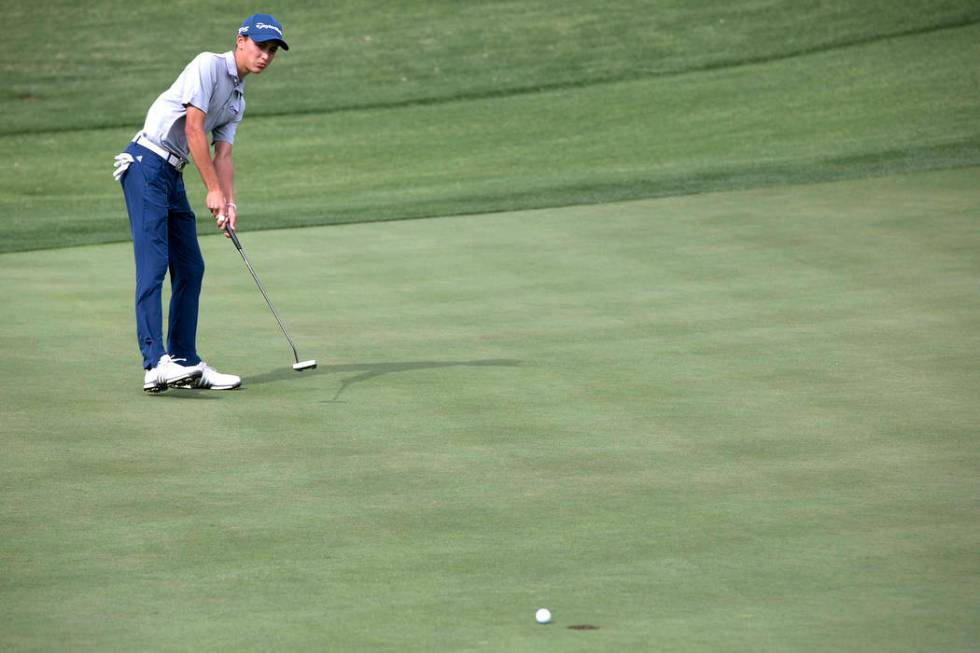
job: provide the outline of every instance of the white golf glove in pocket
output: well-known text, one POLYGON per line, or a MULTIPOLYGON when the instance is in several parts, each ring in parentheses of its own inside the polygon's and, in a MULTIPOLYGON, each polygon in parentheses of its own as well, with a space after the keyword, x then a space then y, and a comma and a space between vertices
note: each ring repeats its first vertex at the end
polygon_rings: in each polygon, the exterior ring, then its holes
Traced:
POLYGON ((128 153, 125 152, 118 155, 114 158, 114 167, 113 176, 116 181, 121 181, 122 176, 127 170, 130 165, 134 162, 134 158, 128 153))

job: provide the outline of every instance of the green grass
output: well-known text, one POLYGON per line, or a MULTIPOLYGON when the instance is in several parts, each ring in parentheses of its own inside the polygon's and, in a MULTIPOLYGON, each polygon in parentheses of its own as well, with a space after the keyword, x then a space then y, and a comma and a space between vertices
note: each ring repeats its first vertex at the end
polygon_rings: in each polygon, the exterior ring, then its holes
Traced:
MULTIPOLYGON (((210 363, 246 377, 241 392, 143 395, 132 323, 132 257, 122 196, 108 163, 141 124, 147 107, 199 50, 225 51, 250 2, 22 2, 8 2, 0 130, 0 514, 0 650, 779 651, 973 651, 980 640, 976 438, 980 359, 980 9, 975 2, 615 1, 386 2, 277 3, 292 49, 248 86, 248 113, 234 150, 242 242, 305 357, 319 358, 319 369, 300 375, 290 370, 290 352, 230 243, 215 236, 200 239, 208 265, 199 342, 210 363), (556 624, 535 626, 533 611, 551 607, 556 624)), ((202 206, 200 185, 192 169, 187 178, 192 206, 202 206)))
POLYGON ((977 169, 477 217, 243 234, 244 245, 300 346, 301 356, 319 358, 319 369, 301 376, 289 370, 290 353, 236 254, 222 238, 203 239, 208 265, 200 341, 209 361, 243 373, 246 387, 238 393, 143 396, 130 321, 130 249, 124 244, 0 256, 2 439, 0 646, 6 649, 141 650, 719 650, 972 650, 977 640, 977 405, 980 302, 977 298, 980 196, 977 169), (535 626, 533 609, 550 606, 557 624, 535 626), (599 631, 567 630, 584 622, 599 631))
MULTIPOLYGON (((445 215, 600 202, 783 183, 828 180, 980 163, 980 74, 974 64, 980 51, 980 25, 727 70, 622 82, 504 98, 464 101, 440 105, 250 119, 236 144, 237 187, 243 227, 260 228, 445 215)), ((13 167, 0 181, 0 207, 4 235, 0 251, 123 240, 129 238, 120 189, 110 176, 111 160, 132 133, 122 129, 1 137, 13 167)), ((200 185, 193 168, 186 173, 193 207, 202 204, 200 185)))
MULTIPOLYGON (((292 49, 281 56, 274 72, 249 85, 249 115, 324 111, 505 94, 654 76, 768 60, 904 34, 912 34, 980 22, 980 8, 970 0, 893 3, 888 0, 802 2, 791 0, 742 0, 737 3, 625 0, 607 2, 527 0, 459 3, 451 0, 392 2, 340 0, 318 8, 304 2, 276 2, 275 13, 283 21, 292 49)), ((8 53, 0 64, 5 84, 0 93, 0 111, 6 118, 0 132, 9 134, 67 128, 139 126, 151 101, 173 80, 182 66, 201 50, 227 51, 241 19, 255 10, 253 2, 175 1, 151 6, 118 0, 100 0, 82 5, 69 0, 47 0, 42 6, 18 0, 6 3, 8 21, 19 26, 7 35, 8 53)))
MULTIPOLYGON (((237 185, 244 226, 266 228, 449 215, 602 202, 980 164, 980 75, 976 66, 980 29, 975 2, 930 3, 913 12, 894 3, 824 3, 806 11, 794 3, 746 2, 725 10, 681 2, 652 9, 642 2, 615 3, 598 18, 587 3, 504 3, 411 6, 408 2, 390 14, 339 9, 336 23, 298 13, 294 46, 263 76, 248 80, 249 115, 236 141, 237 185), (442 82, 421 75, 416 91, 372 79, 386 68, 351 46, 335 52, 337 33, 351 38, 377 29, 386 61, 448 70, 442 82), (467 53, 490 52, 486 70, 471 68, 467 53), (452 35, 421 47, 430 31, 452 35), (335 32, 315 31, 322 22, 335 32)), ((8 163, 0 185, 0 252, 128 240, 120 189, 110 176, 111 160, 142 123, 144 111, 194 53, 212 45, 203 35, 220 33, 214 21, 228 21, 228 8, 211 8, 179 44, 188 51, 149 50, 126 40, 145 21, 168 23, 140 6, 106 8, 114 18, 104 40, 49 39, 42 48, 81 49, 77 58, 14 47, 9 69, 14 90, 21 74, 52 88, 25 102, 8 90, 7 133, 0 138, 8 163), (85 89, 81 98, 63 89, 63 76, 85 89), (44 72, 47 65, 65 67, 59 74, 44 72)), ((193 207, 203 205, 194 169, 187 174, 193 207)), ((92 20, 67 10, 44 29, 56 31, 63 21, 92 20)))

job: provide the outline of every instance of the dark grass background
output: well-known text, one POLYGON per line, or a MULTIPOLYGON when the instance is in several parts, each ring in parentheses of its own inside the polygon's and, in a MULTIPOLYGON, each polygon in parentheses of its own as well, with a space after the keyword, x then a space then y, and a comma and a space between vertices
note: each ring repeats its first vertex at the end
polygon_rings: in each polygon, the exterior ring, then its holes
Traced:
MULTIPOLYGON (((980 74, 977 67, 980 11, 974 2, 754 2, 727 4, 687 2, 539 3, 335 3, 319 9, 285 3, 279 9, 294 48, 280 56, 268 73, 247 80, 248 117, 235 148, 244 229, 398 219, 592 203, 788 183, 810 182, 975 164, 980 160, 980 74)), ((11 19, 23 27, 10 37, 0 101, 4 173, 0 180, 0 252, 128 240, 119 191, 109 174, 112 158, 141 125, 147 107, 199 50, 227 50, 246 4, 171 3, 157 8, 98 2, 84 6, 46 3, 43 12, 24 2, 11 6, 11 19)))
MULTIPOLYGON (((282 58, 291 62, 248 92, 255 100, 249 116, 310 113, 489 97, 656 77, 758 63, 975 24, 980 20, 977 4, 963 0, 897 3, 878 0, 859 3, 837 0, 813 3, 784 0, 747 0, 726 5, 710 2, 655 2, 631 0, 603 3, 522 1, 462 2, 336 2, 313 9, 306 3, 280 2, 276 8, 295 48, 282 58)), ((222 51, 229 49, 241 18, 255 11, 250 3, 175 2, 153 7, 121 2, 78 3, 51 1, 39 6, 21 2, 8 3, 7 16, 20 28, 9 33, 10 54, 0 68, 6 81, 0 109, 7 117, 1 133, 13 134, 85 127, 126 127, 143 122, 144 110, 183 65, 201 50, 222 51)))

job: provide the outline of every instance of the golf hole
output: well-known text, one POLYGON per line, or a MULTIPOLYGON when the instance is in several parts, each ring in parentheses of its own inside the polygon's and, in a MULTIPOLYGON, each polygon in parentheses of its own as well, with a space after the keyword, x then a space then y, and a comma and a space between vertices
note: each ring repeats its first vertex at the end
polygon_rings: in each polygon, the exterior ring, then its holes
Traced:
POLYGON ((573 630, 588 631, 593 630, 598 630, 600 626, 593 625, 584 624, 580 625, 571 625, 567 628, 573 630))

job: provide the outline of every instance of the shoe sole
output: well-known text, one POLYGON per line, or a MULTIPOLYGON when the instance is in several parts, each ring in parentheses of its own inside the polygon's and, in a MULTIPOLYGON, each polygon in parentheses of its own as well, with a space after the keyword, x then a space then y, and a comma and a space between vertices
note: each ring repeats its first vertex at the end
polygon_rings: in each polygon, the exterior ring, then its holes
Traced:
POLYGON ((203 387, 194 384, 201 378, 202 374, 197 374, 189 378, 170 386, 175 388, 182 389, 209 390, 223 391, 240 389, 241 385, 240 380, 237 384, 229 385, 214 385, 203 387))
POLYGON ((214 385, 207 387, 198 387, 193 385, 193 381, 186 384, 178 386, 173 386, 179 389, 210 390, 221 391, 236 390, 241 387, 241 383, 233 385, 214 385))
POLYGON ((202 374, 201 370, 196 370, 184 376, 169 380, 166 385, 170 388, 184 388, 193 384, 197 379, 201 378, 202 374))
POLYGON ((170 380, 164 384, 160 384, 144 385, 144 392, 151 393, 158 393, 163 392, 170 388, 183 388, 187 387, 202 376, 202 372, 198 370, 180 377, 170 380))

